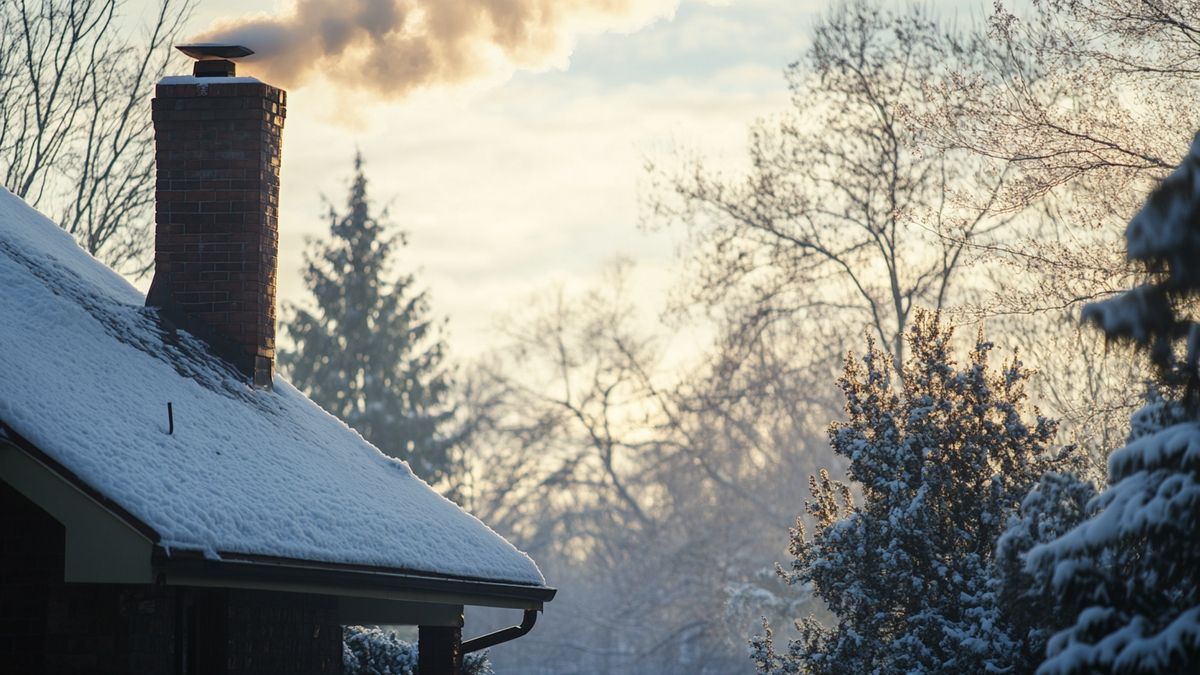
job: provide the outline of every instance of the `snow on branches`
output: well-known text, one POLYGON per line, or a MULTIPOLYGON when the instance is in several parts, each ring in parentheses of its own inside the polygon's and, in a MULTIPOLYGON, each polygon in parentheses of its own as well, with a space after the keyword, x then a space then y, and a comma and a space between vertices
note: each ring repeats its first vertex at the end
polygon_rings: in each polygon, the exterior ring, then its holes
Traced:
POLYGON ((1196 582, 1200 561, 1200 383, 1200 325, 1187 316, 1200 294, 1200 140, 1199 135, 1180 165, 1150 196, 1126 229, 1128 257, 1144 263, 1151 282, 1084 309, 1084 318, 1098 324, 1110 338, 1126 339, 1151 355, 1170 399, 1152 401, 1133 417, 1129 442, 1110 456, 1107 489, 1088 504, 1089 517, 1057 537, 1029 550, 1025 571, 1044 580, 1046 594, 1064 617, 1050 641, 1039 674, 1196 672, 1200 667, 1200 588, 1196 582), (1185 336, 1188 340, 1182 361, 1179 347, 1185 336))
POLYGON ((1143 264, 1152 281, 1103 301, 1085 305, 1082 317, 1100 327, 1110 339, 1127 341, 1148 352, 1165 384, 1186 386, 1190 396, 1198 394, 1196 385, 1200 380, 1200 324, 1186 316, 1185 306, 1194 302, 1200 287, 1200 227, 1200 137, 1198 133, 1180 164, 1150 195, 1140 210, 1129 222, 1125 234, 1128 258, 1143 264), (1181 362, 1175 345, 1186 336, 1187 340, 1185 357, 1181 362))
POLYGON ((1037 672, 1044 675, 1084 673, 1161 673, 1194 672, 1200 665, 1200 591, 1195 580, 1200 561, 1200 423, 1186 417, 1182 405, 1161 401, 1152 403, 1135 417, 1135 437, 1110 457, 1108 488, 1089 504, 1090 517, 1054 539, 1031 549, 1026 560, 1026 571, 1043 579, 1044 593, 1066 619, 1048 643, 1047 658, 1037 672))
POLYGON ((959 365, 952 358, 951 333, 934 314, 919 314, 908 336, 910 354, 898 378, 890 356, 873 348, 861 359, 848 358, 840 384, 846 398, 847 419, 830 427, 832 449, 849 460, 848 476, 862 488, 862 504, 855 504, 849 487, 823 473, 812 479, 806 512, 816 525, 811 535, 800 518, 791 536, 792 569, 781 572, 789 582, 809 584, 838 620, 830 629, 809 618, 798 621, 799 638, 789 641, 786 652, 776 651, 771 632, 752 640, 753 655, 760 673, 1004 672, 1009 655, 1020 653, 1023 637, 1011 629, 996 602, 991 570, 997 541, 1028 492, 1043 473, 1061 467, 1065 459, 1050 451, 1056 423, 1027 410, 1024 386, 1030 374, 1015 356, 996 371, 987 362, 993 346, 980 336, 966 363, 959 365))

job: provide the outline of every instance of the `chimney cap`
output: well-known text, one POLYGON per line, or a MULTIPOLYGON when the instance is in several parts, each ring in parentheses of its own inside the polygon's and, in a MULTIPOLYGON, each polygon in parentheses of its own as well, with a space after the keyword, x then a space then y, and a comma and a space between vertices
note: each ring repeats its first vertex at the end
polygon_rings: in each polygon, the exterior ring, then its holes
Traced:
POLYGON ((194 43, 174 46, 180 51, 190 57, 200 61, 209 60, 238 58, 252 55, 254 51, 244 46, 218 43, 194 43))

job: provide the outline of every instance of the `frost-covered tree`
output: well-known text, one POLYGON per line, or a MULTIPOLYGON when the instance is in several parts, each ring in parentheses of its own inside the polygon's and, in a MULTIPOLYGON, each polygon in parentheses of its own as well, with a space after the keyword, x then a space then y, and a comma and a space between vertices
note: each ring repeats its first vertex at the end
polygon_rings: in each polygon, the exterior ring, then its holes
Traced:
POLYGON ((1200 671, 1200 492, 1200 412, 1197 383, 1200 358, 1200 326, 1193 317, 1200 288, 1200 136, 1182 163, 1151 195, 1125 231, 1128 258, 1144 266, 1147 282, 1111 299, 1085 307, 1084 317, 1098 324, 1110 339, 1127 341, 1149 354, 1168 398, 1152 402, 1134 416, 1129 442, 1110 456, 1108 486, 1091 504, 1092 516, 1053 541, 1034 547, 1027 556, 1027 569, 1048 579, 1046 596, 1066 610, 1066 620, 1049 640, 1046 657, 1037 673, 1179 673, 1200 671))
POLYGON ((449 404, 450 376, 443 362, 445 347, 431 312, 427 292, 416 290, 412 274, 393 276, 390 269, 397 249, 405 245, 404 233, 389 233, 387 225, 372 212, 361 154, 355 157, 353 178, 344 214, 329 208, 330 238, 311 244, 306 256, 305 280, 316 306, 290 306, 283 326, 293 345, 280 351, 280 360, 295 385, 326 410, 342 419, 385 453, 406 460, 421 477, 433 483, 449 475, 453 442, 446 432, 454 411, 449 404))
POLYGON ((1093 331, 1077 332, 1081 305, 1117 293, 1136 283, 1137 269, 1127 263, 1117 235, 1137 210, 1145 193, 1173 169, 1200 119, 1200 108, 1192 104, 1200 93, 1200 2, 1189 0, 993 0, 990 16, 963 31, 968 48, 949 56, 945 75, 925 83, 929 104, 908 116, 928 154, 964 149, 1010 177, 1001 195, 967 184, 956 197, 1016 216, 1005 240, 984 241, 975 251, 973 277, 992 276, 995 292, 974 300, 991 328, 1020 339, 1025 359, 1040 371, 1032 395, 1048 413, 1061 420, 1060 437, 1082 445, 1093 455, 1095 478, 1102 479, 1108 454, 1125 441, 1129 417, 1141 404, 1143 372, 1130 359, 1113 358, 1093 331))
POLYGON ((873 348, 860 360, 848 357, 842 382, 848 419, 830 427, 832 449, 848 460, 848 476, 861 486, 863 502, 855 505, 850 486, 831 480, 826 472, 811 479, 812 500, 804 506, 816 529, 810 536, 801 518, 792 532, 790 571, 781 571, 790 582, 809 584, 837 619, 831 629, 810 618, 797 622, 799 636, 778 652, 771 634, 751 640, 757 668, 764 673, 966 673, 1006 667, 997 661, 1020 645, 994 610, 989 581, 997 539, 1027 493, 1042 474, 1063 464, 1062 455, 1050 452, 1056 423, 1026 410, 1024 387, 1029 373, 1015 356, 998 371, 989 367, 988 354, 993 347, 980 336, 967 362, 960 366, 952 360, 951 333, 933 314, 919 314, 908 336, 910 354, 900 383, 886 354, 873 348))

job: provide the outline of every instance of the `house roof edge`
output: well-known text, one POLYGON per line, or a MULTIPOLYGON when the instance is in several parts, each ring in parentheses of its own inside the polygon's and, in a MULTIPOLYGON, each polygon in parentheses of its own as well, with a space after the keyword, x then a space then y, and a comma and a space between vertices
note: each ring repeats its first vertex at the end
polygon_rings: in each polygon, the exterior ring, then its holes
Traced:
POLYGON ((549 586, 461 577, 418 571, 219 552, 219 558, 211 558, 194 551, 167 551, 160 546, 155 548, 154 567, 167 584, 204 584, 264 588, 303 587, 330 594, 385 598, 415 598, 435 602, 439 596, 445 596, 451 602, 501 607, 540 608, 555 597, 558 590, 549 586))

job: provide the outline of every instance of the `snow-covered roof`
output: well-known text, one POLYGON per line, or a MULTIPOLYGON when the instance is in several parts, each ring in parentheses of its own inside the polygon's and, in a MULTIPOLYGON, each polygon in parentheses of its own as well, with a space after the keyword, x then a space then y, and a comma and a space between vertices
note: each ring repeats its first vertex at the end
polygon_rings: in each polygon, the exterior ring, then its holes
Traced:
POLYGON ((254 389, 194 337, 165 327, 137 289, 78 247, 70 236, 8 191, 0 189, 0 421, 81 480, 156 532, 165 551, 199 551, 209 557, 236 554, 380 567, 449 576, 541 586, 545 581, 531 559, 416 477, 405 463, 389 458, 277 376, 272 391, 254 389), (174 408, 174 434, 168 434, 167 402, 174 408))

